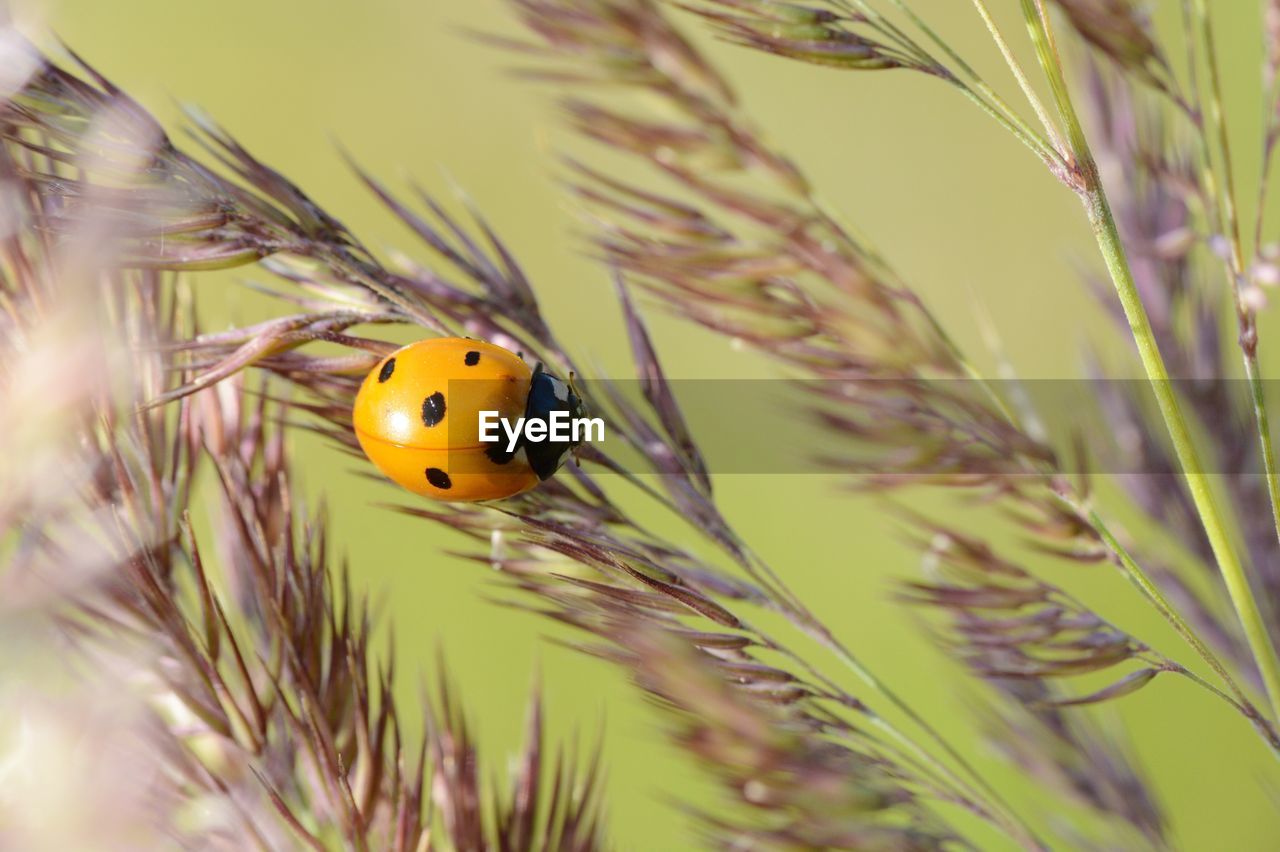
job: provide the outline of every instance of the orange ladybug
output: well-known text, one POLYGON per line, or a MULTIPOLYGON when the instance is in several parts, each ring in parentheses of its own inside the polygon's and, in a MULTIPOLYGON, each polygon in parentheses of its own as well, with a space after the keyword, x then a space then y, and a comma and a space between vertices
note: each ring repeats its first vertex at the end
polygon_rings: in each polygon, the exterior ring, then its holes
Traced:
POLYGON ((519 424, 582 417, 586 409, 574 388, 537 366, 531 369, 520 357, 497 345, 464 338, 432 338, 413 343, 392 353, 370 371, 357 394, 353 409, 353 427, 364 453, 386 476, 410 491, 433 499, 468 502, 500 499, 524 492, 553 475, 577 444, 577 440, 532 440, 497 427, 499 421, 519 424))

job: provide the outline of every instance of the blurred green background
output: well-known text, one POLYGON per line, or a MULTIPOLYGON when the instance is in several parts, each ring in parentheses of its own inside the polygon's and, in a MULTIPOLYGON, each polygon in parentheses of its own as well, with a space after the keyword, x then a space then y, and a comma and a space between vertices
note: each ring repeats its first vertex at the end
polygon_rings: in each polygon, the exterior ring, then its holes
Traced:
MULTIPOLYGON (((343 167, 338 146, 390 184, 410 175, 441 195, 463 186, 526 266, 561 334, 583 355, 620 371, 628 361, 606 275, 582 257, 584 244, 554 178, 554 155, 561 141, 546 93, 509 75, 512 59, 468 39, 463 30, 516 32, 501 0, 219 0, 58 0, 19 7, 28 31, 50 45, 59 36, 178 131, 182 103, 204 109, 264 161, 281 169, 376 248, 417 248, 343 167)), ((927 80, 903 74, 847 75, 773 60, 700 39, 735 82, 756 122, 807 171, 826 199, 867 233, 926 298, 980 365, 994 364, 980 333, 979 314, 989 315, 1008 354, 1024 378, 1079 376, 1083 343, 1109 336, 1100 312, 1078 279, 1078 262, 1094 263, 1093 245, 1077 204, 1028 153, 960 98, 927 80)), ((683 849, 693 845, 690 827, 672 804, 709 801, 704 779, 663 745, 659 720, 611 668, 546 642, 547 622, 486 603, 493 577, 439 553, 456 542, 435 528, 375 507, 402 495, 355 477, 352 463, 321 444, 298 443, 301 473, 311 494, 325 493, 337 542, 349 555, 356 583, 381 603, 396 649, 405 708, 419 699, 415 672, 430 673, 441 648, 473 718, 490 767, 500 770, 520 739, 524 701, 535 678, 545 685, 553 734, 592 743, 603 723, 612 831, 623 849, 683 849)), ((1033 799, 975 739, 959 672, 932 648, 908 613, 888 603, 892 579, 915 573, 918 561, 871 502, 843 493, 822 476, 721 476, 716 487, 729 518, 851 647, 1028 807, 1057 807, 1050 799, 1033 799)), ((1260 780, 1276 769, 1244 724, 1184 684, 1167 679, 1102 714, 1127 728, 1172 816, 1181 849, 1272 850, 1280 843, 1280 822, 1260 780)), ((1233 127, 1247 152, 1257 137, 1257 3, 1214 4, 1227 57, 1233 127)), ((761 361, 666 317, 654 317, 655 336, 669 372, 680 379, 769 375, 761 361)), ((1181 658, 1184 653, 1124 582, 1105 568, 1059 568, 1101 608, 1181 658)), ((969 3, 937 0, 916 3, 996 80, 1008 81, 969 3)), ((197 291, 213 322, 250 321, 266 309, 225 275, 197 278, 197 291)), ((998 3, 1012 36, 1022 37, 1016 2, 998 3)), ((1240 185, 1251 188, 1257 164, 1244 160, 1240 185)), ((1123 356, 1123 341, 1104 347, 1123 356)))

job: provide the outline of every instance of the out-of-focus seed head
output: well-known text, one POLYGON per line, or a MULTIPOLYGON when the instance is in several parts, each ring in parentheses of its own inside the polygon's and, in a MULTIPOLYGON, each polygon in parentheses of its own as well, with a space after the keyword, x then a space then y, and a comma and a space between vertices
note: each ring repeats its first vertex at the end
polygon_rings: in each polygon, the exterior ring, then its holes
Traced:
POLYGON ((1145 13, 1131 0, 1054 0, 1081 36, 1120 65, 1132 69, 1146 69, 1150 63, 1164 63, 1161 51, 1151 34, 1150 23, 1145 13))
POLYGON ((848 70, 881 70, 905 67, 937 74, 941 71, 859 30, 859 25, 866 23, 862 16, 848 15, 803 5, 762 0, 705 0, 696 4, 681 4, 687 9, 711 21, 722 36, 728 41, 776 55, 810 63, 848 70))

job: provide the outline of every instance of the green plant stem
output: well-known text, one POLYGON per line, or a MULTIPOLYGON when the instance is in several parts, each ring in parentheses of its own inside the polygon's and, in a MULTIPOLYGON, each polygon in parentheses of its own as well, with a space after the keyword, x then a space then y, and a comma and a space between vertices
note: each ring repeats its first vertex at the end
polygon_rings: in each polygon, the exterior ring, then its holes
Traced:
MULTIPOLYGON (((1222 181, 1210 180, 1217 191, 1230 246, 1229 277, 1237 315, 1240 345, 1258 432, 1273 523, 1277 537, 1280 542, 1280 484, 1257 352, 1256 320, 1253 309, 1246 303, 1242 291, 1245 274, 1244 252, 1237 208, 1233 163, 1225 119, 1220 72, 1211 23, 1206 0, 1193 0, 1195 26, 1202 44, 1208 73, 1209 121, 1216 140, 1222 165, 1222 181)), ((1207 131, 1204 135, 1205 167, 1212 179, 1213 164, 1210 140, 1207 131)))
POLYGON ((952 80, 963 94, 1024 144, 1052 170, 1057 171, 1065 166, 1053 147, 1013 113, 986 99, 980 85, 967 83, 960 80, 952 80))
POLYGON ((866 17, 872 23, 907 46, 923 61, 937 65, 952 75, 947 79, 981 109, 1017 138, 1055 172, 1064 167, 1058 148, 1022 119, 1012 108, 977 72, 970 64, 902 0, 888 0, 894 7, 905 16, 931 41, 941 50, 964 79, 941 64, 923 48, 917 45, 902 31, 864 0, 841 0, 840 5, 866 17))
POLYGON ((1267 742, 1272 746, 1273 753, 1280 757, 1280 741, 1275 733, 1275 729, 1266 719, 1253 715, 1251 708, 1255 713, 1257 708, 1243 704, 1203 677, 1171 660, 1166 659, 1162 663, 1158 661, 1158 666, 1171 673, 1184 677, 1230 705, 1247 718, 1251 720, 1267 742))
POLYGON ((1055 147, 1060 150, 1064 147, 1057 127, 1037 94, 1033 85, 1017 60, 991 14, 984 0, 972 0, 988 31, 1026 98, 1052 140, 1055 147))
MULTIPOLYGON (((904 735, 895 727, 876 714, 870 714, 870 723, 880 730, 918 760, 936 772, 941 772, 946 780, 958 785, 963 783, 950 768, 941 763, 912 740, 904 735)), ((1030 830, 1008 807, 1001 802, 1002 811, 987 811, 986 814, 1012 838, 1025 849, 1039 851, 1049 849, 1032 834, 1030 830)), ((967 786, 960 786, 960 790, 966 790, 967 786)))
MULTIPOLYGON (((997 826, 1026 849, 1041 850, 1048 848, 1035 836, 1033 831, 1000 794, 944 736, 873 672, 817 618, 760 557, 746 550, 745 558, 739 562, 753 579, 766 576, 774 579, 779 588, 776 593, 782 611, 796 628, 833 654, 870 689, 878 694, 936 744, 941 751, 973 781, 968 782, 948 765, 890 722, 868 708, 867 712, 877 727, 890 736, 917 759, 928 765, 941 780, 951 783, 959 791, 975 800, 985 798, 989 815, 997 826)), ((820 679, 827 680, 801 658, 757 631, 773 649, 780 651, 820 679)))
MULTIPOLYGON (((781 597, 782 608, 791 623, 810 638, 832 653, 870 689, 879 695, 936 744, 946 756, 968 776, 969 781, 897 726, 869 707, 863 709, 869 721, 908 754, 932 771, 939 782, 951 785, 955 793, 980 805, 995 825, 1027 850, 1043 850, 1047 848, 1035 835, 1033 831, 1000 794, 944 736, 874 673, 798 600, 782 587, 789 597, 781 597)), ((773 640, 757 628, 752 629, 769 648, 782 654, 835 691, 838 687, 801 657, 773 640)), ((763 566, 764 562, 752 554, 751 560, 763 566)))
POLYGON ((1276 456, 1269 423, 1269 417, 1266 405, 1264 387, 1255 350, 1244 348, 1243 357, 1260 444, 1265 477, 1277 540, 1280 541, 1280 474, 1277 470, 1276 456))
MULTIPOLYGON (((830 650, 860 678, 936 742, 953 762, 964 770, 982 790, 993 807, 992 817, 1002 829, 1026 849, 1042 850, 1047 848, 995 788, 930 724, 869 670, 841 643, 820 625, 816 630, 809 631, 810 635, 830 650)), ((952 769, 929 753, 891 724, 877 715, 871 714, 876 725, 915 756, 962 789, 970 787, 952 769)))
POLYGON ((1130 272, 1113 216, 1101 188, 1088 191, 1086 201, 1095 235, 1114 284, 1180 464, 1189 491, 1204 528, 1230 597, 1266 686, 1274 715, 1280 718, 1280 667, 1260 610, 1230 539, 1227 526, 1211 487, 1159 350, 1147 315, 1130 272))
POLYGON ((1227 524, 1202 465, 1127 260, 1123 244, 1080 121, 1072 102, 1043 0, 1022 0, 1023 9, 1040 61, 1052 89, 1061 118, 1067 127, 1078 183, 1075 187, 1084 203, 1094 234, 1129 324, 1141 360, 1167 428, 1185 480, 1231 600, 1264 681, 1274 718, 1280 718, 1280 665, 1248 578, 1231 542, 1227 524))
MULTIPOLYGON (((1280 739, 1275 728, 1257 709, 1225 666, 1181 616, 1137 562, 1110 530, 1096 511, 1072 503, 1072 508, 1086 517, 1115 556, 1126 577, 1145 595, 1173 628, 1210 667, 1221 680, 1234 698, 1231 702, 1253 723, 1274 751, 1280 754, 1280 739)), ((1213 691, 1225 698, 1232 699, 1215 689, 1213 691)))
MULTIPOLYGON (((1263 129, 1261 152, 1261 171, 1259 177, 1259 189, 1256 201, 1256 214, 1254 220, 1254 244, 1256 253, 1262 243, 1269 189, 1274 168, 1275 150, 1280 137, 1280 75, 1280 67, 1268 60, 1262 99, 1261 121, 1263 129)), ((1269 51, 1270 35, 1264 29, 1263 52, 1269 51)))

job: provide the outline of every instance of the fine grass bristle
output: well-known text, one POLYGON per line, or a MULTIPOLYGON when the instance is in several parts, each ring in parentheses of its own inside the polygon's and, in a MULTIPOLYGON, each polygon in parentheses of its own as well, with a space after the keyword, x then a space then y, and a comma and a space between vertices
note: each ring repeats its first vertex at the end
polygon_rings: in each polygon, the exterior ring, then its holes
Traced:
MULTIPOLYGON (((611 844, 604 787, 609 755, 547 744, 540 693, 531 701, 525 745, 506 783, 491 783, 444 667, 426 708, 396 703, 398 672, 370 642, 377 618, 344 565, 324 512, 303 506, 292 484, 289 435, 311 432, 358 458, 351 406, 364 376, 394 350, 387 326, 488 340, 596 389, 591 405, 617 443, 580 448, 579 461, 530 492, 489 506, 415 503, 384 508, 463 535, 454 557, 499 571, 492 618, 520 608, 568 628, 559 641, 626 671, 680 753, 722 784, 723 801, 691 810, 707 843, 726 848, 974 849, 993 836, 1016 847, 1165 848, 1177 842, 1176 813, 1197 803, 1164 802, 1127 736, 1098 713, 1147 688, 1209 696, 1218 726, 1251 725, 1258 750, 1279 752, 1280 490, 1261 375, 1259 318, 1278 255, 1263 239, 1270 162, 1280 135, 1280 12, 1268 5, 1263 181, 1256 222, 1242 222, 1208 2, 1188 0, 1177 23, 1190 50, 1185 69, 1135 2, 1023 0, 1029 42, 1013 43, 982 0, 972 4, 1022 97, 1011 105, 911 2, 732 0, 507 0, 526 40, 486 40, 523 64, 521 83, 552 92, 563 129, 587 144, 559 163, 564 190, 581 208, 600 287, 612 287, 623 321, 633 374, 607 377, 557 335, 519 258, 475 206, 458 215, 421 186, 397 191, 347 157, 362 184, 413 237, 418 260, 377 251, 289 179, 203 117, 182 142, 81 58, 60 66, 5 30, 22 72, 0 88, 0 634, 15 647, 55 646, 21 674, 33 706, 58 708, 66 730, 120 722, 129 755, 155 779, 147 803, 70 783, 85 815, 119 811, 103 847, 165 839, 198 848, 591 850, 611 844), (768 140, 686 26, 775 57, 850 71, 916 72, 973 102, 1082 202, 1103 262, 1086 280, 1140 356, 1145 382, 1100 381, 1119 369, 1091 355, 1107 429, 1059 444, 1013 387, 984 375, 908 279, 825 203, 804 170, 768 140), (912 704, 846 640, 849 630, 791 589, 794 566, 761 558, 718 500, 709 443, 679 399, 645 319, 651 304, 757 353, 805 393, 799 412, 820 437, 811 460, 878 504, 920 555, 925 576, 902 576, 895 598, 965 680, 973 732, 1010 763, 1020 783, 1074 809, 1069 819, 1029 804, 955 735, 954 708, 912 704), (219 331, 201 331, 191 277, 245 265, 270 278, 271 318, 219 331), (1119 573, 1179 641, 1154 642, 1147 620, 1104 617, 1074 585, 1085 565, 1119 573), (1137 475, 1079 470, 1077 460, 1116 453, 1138 458, 1137 475), (105 683, 122 683, 120 716, 100 713, 105 683), (633 165, 625 179, 592 160, 597 149, 633 165), (964 526, 967 511, 988 519, 986 538, 964 526), (1237 399, 1227 379, 1242 369, 1250 393, 1237 399), (69 699, 44 664, 82 689, 69 699)), ((0 847, 45 848, 41 825, 0 818, 0 847)), ((832 571, 858 560, 831 530, 832 571)))

